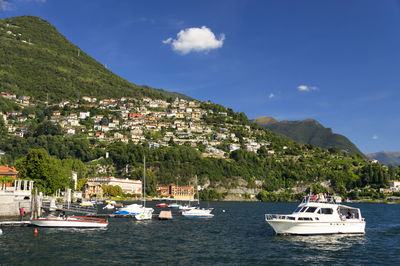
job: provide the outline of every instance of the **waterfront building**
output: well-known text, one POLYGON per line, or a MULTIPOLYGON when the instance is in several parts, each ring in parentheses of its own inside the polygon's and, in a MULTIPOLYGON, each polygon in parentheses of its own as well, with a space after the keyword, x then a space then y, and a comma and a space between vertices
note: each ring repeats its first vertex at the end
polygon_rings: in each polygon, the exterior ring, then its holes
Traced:
POLYGON ((170 184, 169 186, 159 185, 158 184, 156 188, 157 190, 157 194, 160 196, 165 196, 172 197, 176 199, 187 200, 194 200, 194 185, 186 186, 178 186, 175 184, 170 184))
POLYGON ((392 191, 400 191, 400 180, 390 180, 389 182, 389 186, 392 191))
POLYGON ((103 196, 103 191, 102 186, 100 183, 92 182, 89 182, 85 183, 82 193, 82 198, 88 199, 94 196, 102 198, 103 196))
POLYGON ((107 185, 111 185, 116 186, 116 185, 120 186, 122 190, 124 193, 137 194, 141 194, 142 192, 142 182, 141 180, 137 180, 127 179, 129 178, 124 179, 112 177, 88 177, 88 181, 90 182, 107 185))
POLYGON ((30 212, 30 199, 34 181, 28 180, 18 179, 18 171, 13 167, 9 167, 8 165, 0 166, 0 216, 13 216, 19 214, 19 208, 24 207, 26 212, 30 212))

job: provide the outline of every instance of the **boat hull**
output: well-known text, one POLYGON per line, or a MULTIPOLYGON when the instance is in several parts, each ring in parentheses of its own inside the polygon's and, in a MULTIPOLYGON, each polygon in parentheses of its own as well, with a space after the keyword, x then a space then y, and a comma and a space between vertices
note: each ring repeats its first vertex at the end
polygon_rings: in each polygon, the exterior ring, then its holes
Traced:
POLYGON ((108 226, 108 222, 104 221, 98 221, 78 220, 71 220, 65 219, 67 220, 55 219, 34 219, 30 221, 32 225, 40 227, 64 228, 105 228, 108 226))
POLYGON ((329 222, 308 222, 286 221, 276 221, 272 220, 266 222, 272 227, 276 234, 299 235, 310 235, 333 234, 365 234, 365 221, 351 221, 329 222))

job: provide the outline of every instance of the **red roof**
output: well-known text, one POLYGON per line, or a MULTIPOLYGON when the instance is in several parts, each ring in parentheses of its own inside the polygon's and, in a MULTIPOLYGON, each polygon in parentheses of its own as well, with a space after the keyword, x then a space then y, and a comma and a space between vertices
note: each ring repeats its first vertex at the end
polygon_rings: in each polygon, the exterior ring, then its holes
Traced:
POLYGON ((15 177, 19 172, 13 167, 8 167, 8 165, 2 165, 4 166, 0 166, 0 176, 13 176, 15 177))

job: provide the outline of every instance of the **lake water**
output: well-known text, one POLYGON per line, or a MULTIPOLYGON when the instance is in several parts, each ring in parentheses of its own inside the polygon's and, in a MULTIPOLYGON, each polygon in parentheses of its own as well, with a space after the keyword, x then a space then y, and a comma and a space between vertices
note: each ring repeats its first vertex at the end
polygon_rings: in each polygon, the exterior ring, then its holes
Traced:
MULTIPOLYGON (((256 264, 291 264, 358 265, 372 264, 379 265, 400 265, 400 204, 348 204, 360 208, 366 220, 366 234, 361 236, 349 235, 317 236, 275 236, 272 229, 264 220, 264 213, 288 213, 293 211, 298 204, 295 203, 227 202, 203 202, 202 206, 214 207, 215 218, 209 220, 184 218, 177 211, 173 211, 173 221, 160 221, 156 219, 149 221, 137 221, 133 219, 121 218, 109 219, 108 230, 66 229, 38 228, 38 235, 34 236, 34 228, 3 228, 3 235, 0 235, 0 265, 31 264, 39 265, 74 264, 116 265, 121 264, 172 264, 176 265, 207 264, 251 265, 256 264)), ((162 208, 156 208, 156 214, 162 208)), ((147 204, 154 205, 155 201, 147 204)))

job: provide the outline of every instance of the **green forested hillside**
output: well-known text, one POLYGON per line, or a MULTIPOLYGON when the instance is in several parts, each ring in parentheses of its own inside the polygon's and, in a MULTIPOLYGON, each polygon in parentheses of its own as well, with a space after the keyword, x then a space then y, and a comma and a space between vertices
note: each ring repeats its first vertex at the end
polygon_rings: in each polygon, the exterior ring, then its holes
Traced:
POLYGON ((267 117, 261 117, 253 120, 253 122, 275 132, 286 136, 294 140, 303 144, 310 144, 316 147, 329 148, 333 147, 347 152, 351 155, 356 154, 362 154, 360 150, 349 140, 343 135, 333 133, 331 128, 326 128, 316 121, 312 119, 309 119, 301 121, 282 121, 280 122, 274 119, 267 117))
POLYGON ((133 84, 111 72, 98 62, 82 51, 76 46, 70 42, 51 25, 46 21, 40 18, 31 16, 22 16, 20 17, 8 18, 0 20, 0 90, 21 95, 28 95, 40 100, 45 100, 48 95, 50 101, 57 101, 88 96, 101 98, 129 96, 134 97, 147 96, 160 98, 173 97, 188 98, 187 96, 151 88, 147 86, 140 86, 133 84))

